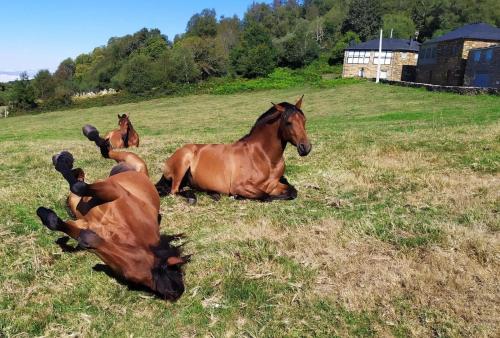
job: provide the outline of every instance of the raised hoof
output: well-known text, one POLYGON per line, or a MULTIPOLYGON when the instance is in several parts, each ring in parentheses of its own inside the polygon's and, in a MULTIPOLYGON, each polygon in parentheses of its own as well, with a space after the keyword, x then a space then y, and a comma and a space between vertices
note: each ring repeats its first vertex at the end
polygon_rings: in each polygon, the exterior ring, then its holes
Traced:
POLYGON ((100 139, 98 130, 93 126, 91 125, 86 125, 82 127, 82 131, 84 135, 85 136, 90 140, 95 142, 100 139))
POLYGON ((43 207, 39 207, 36 211, 36 212, 38 216, 41 220, 43 225, 44 225, 51 230, 54 231, 58 230, 59 218, 55 212, 50 209, 43 207))
POLYGON ((72 155, 72 154, 67 151, 63 151, 53 156, 52 159, 53 164, 56 170, 60 172, 67 171, 71 170, 73 167, 74 159, 72 155))

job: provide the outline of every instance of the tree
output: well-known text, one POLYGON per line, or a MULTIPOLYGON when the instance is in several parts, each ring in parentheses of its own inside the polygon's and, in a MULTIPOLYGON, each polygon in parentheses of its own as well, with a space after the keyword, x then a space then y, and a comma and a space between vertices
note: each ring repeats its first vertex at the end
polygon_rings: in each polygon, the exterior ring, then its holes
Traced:
POLYGON ((276 66, 277 58, 276 51, 272 43, 270 35, 263 25, 251 20, 246 26, 239 44, 232 50, 230 57, 232 67, 236 74, 250 78, 268 75, 276 66))
POLYGON ((153 89, 154 86, 158 84, 158 78, 154 69, 150 58, 144 55, 138 54, 129 59, 123 66, 118 73, 113 79, 113 82, 117 84, 121 88, 125 89, 129 92, 135 94, 145 93, 153 89))
POLYGON ((367 40, 377 35, 377 31, 382 27, 382 12, 380 0, 353 0, 350 5, 346 19, 343 25, 342 32, 345 33, 349 31, 352 31, 359 35, 362 40, 367 40))
POLYGON ((35 94, 34 89, 29 80, 28 74, 26 72, 22 72, 18 78, 20 79, 15 81, 12 89, 11 99, 16 107, 22 110, 30 109, 36 107, 35 94))
POLYGON ((308 30, 308 23, 306 20, 302 20, 296 27, 295 31, 286 35, 285 37, 276 41, 276 44, 278 52, 278 65, 293 68, 299 68, 310 63, 319 57, 319 46, 313 34, 308 30))
POLYGON ((349 31, 341 39, 337 41, 332 49, 332 51, 328 61, 330 65, 342 63, 344 56, 344 52, 347 47, 352 43, 357 43, 361 42, 360 38, 356 33, 349 31))
POLYGON ((40 99, 46 100, 54 95, 55 87, 55 82, 51 74, 48 70, 40 70, 35 76, 32 83, 34 88, 36 97, 40 99))
POLYGON ((54 74, 54 78, 55 78, 57 82, 70 81, 73 79, 73 76, 75 72, 76 68, 75 62, 70 58, 67 58, 61 62, 56 71, 54 74))
POLYGON ((396 13, 394 14, 385 14, 383 17, 383 27, 385 35, 388 36, 393 29, 393 38, 404 38, 415 37, 416 28, 415 24, 412 19, 403 13, 396 13))
POLYGON ((217 24, 216 13, 214 9, 205 9, 200 13, 198 13, 192 16, 188 22, 186 29, 186 35, 190 36, 207 37, 214 37, 217 32, 217 24))

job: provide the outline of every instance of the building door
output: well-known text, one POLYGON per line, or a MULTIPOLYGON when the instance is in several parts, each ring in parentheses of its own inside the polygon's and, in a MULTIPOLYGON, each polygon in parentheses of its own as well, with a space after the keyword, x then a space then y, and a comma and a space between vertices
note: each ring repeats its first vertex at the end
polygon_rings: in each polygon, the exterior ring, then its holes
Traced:
POLYGON ((487 73, 475 73, 474 79, 473 82, 473 86, 478 87, 488 87, 489 85, 490 79, 490 75, 487 73))

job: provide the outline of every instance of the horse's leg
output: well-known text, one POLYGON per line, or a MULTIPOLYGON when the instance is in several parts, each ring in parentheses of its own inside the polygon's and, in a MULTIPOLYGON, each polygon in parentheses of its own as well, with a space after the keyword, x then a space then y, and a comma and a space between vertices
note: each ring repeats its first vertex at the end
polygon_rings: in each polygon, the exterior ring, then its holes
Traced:
POLYGON ((73 164, 73 157, 67 150, 53 156, 53 162, 56 170, 60 172, 69 184, 71 192, 80 197, 87 196, 99 198, 101 201, 106 202, 112 201, 122 196, 124 192, 123 188, 111 181, 104 181, 88 184, 83 181, 79 181, 75 176, 72 170, 73 164))
POLYGON ((277 184, 277 186, 271 191, 269 195, 268 200, 272 201, 273 200, 292 200, 296 198, 297 196, 297 191, 293 185, 289 184, 285 177, 283 176, 282 176, 277 184))
POLYGON ((181 191, 182 188, 189 185, 190 175, 189 171, 193 154, 192 150, 185 148, 181 148, 174 153, 166 162, 162 176, 156 185, 157 190, 161 196, 171 193, 174 194, 178 194, 188 199, 189 204, 194 204, 196 201, 196 197, 192 191, 181 191))
POLYGON ((215 201, 219 201, 221 198, 221 194, 217 192, 212 191, 208 191, 207 193, 210 198, 215 201))
POLYGON ((86 249, 93 249, 98 248, 103 241, 95 232, 87 228, 87 222, 81 219, 75 221, 67 220, 69 221, 64 221, 58 217, 56 213, 50 209, 42 207, 39 207, 36 212, 42 222, 47 228, 53 231, 60 231, 66 234, 72 238, 78 241, 79 246, 86 249))
POLYGON ((143 173, 149 176, 147 167, 144 161, 140 157, 135 154, 131 152, 121 151, 116 151, 112 149, 108 139, 106 140, 100 137, 98 130, 94 127, 90 125, 85 125, 82 129, 83 133, 89 140, 94 141, 101 151, 102 156, 105 158, 109 158, 114 160, 118 163, 124 163, 135 171, 143 173))

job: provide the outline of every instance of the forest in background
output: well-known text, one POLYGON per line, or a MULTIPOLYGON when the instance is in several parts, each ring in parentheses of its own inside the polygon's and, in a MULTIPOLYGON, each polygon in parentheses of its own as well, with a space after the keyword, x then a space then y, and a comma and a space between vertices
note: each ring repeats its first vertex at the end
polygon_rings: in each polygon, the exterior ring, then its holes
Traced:
POLYGON ((105 46, 96 47, 93 51, 63 60, 53 74, 48 70, 41 70, 31 79, 23 72, 19 80, 0 85, 0 105, 10 105, 14 111, 49 109, 72 104, 74 94, 112 88, 120 91, 120 97, 158 95, 176 93, 179 89, 212 82, 226 83, 275 75, 285 74, 314 65, 313 70, 320 72, 328 67, 342 62, 343 51, 349 43, 369 40, 375 37, 382 28, 387 36, 391 30, 395 38, 415 38, 420 41, 435 37, 468 23, 486 22, 500 27, 500 2, 495 0, 366 0, 277 0, 270 3, 252 3, 241 19, 237 17, 218 17, 214 9, 206 9, 193 15, 187 24, 185 33, 175 36, 172 40, 157 29, 143 29, 133 34, 120 37, 112 37, 105 46))

